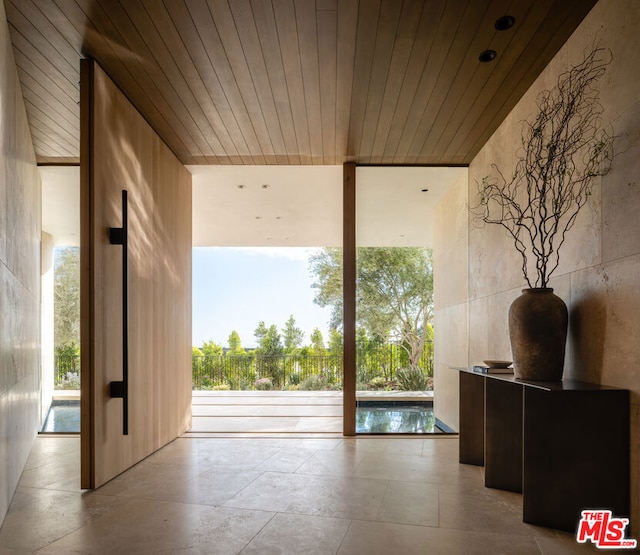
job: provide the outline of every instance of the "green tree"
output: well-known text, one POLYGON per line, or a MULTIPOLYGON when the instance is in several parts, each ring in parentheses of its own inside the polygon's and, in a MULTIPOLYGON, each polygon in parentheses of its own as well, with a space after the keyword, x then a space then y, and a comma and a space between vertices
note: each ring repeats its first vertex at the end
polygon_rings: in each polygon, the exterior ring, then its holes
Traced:
POLYGON ((343 377, 342 373, 343 369, 342 359, 343 355, 343 338, 341 332, 336 329, 329 329, 328 352, 333 359, 330 364, 331 375, 335 383, 341 383, 343 377))
POLYGON ((228 341, 229 351, 228 349, 227 355, 234 356, 246 355, 246 351, 242 346, 240 337, 237 331, 233 330, 229 336, 228 341))
POLYGON ((334 247, 325 247, 311 256, 309 259, 309 267, 311 274, 315 276, 316 280, 311 287, 316 290, 314 302, 322 307, 331 307, 330 329, 341 329, 343 318, 343 262, 342 249, 334 247))
POLYGON ((297 327, 294 316, 291 314, 282 330, 282 334, 284 345, 284 352, 287 354, 295 354, 301 345, 304 339, 304 334, 303 330, 297 327))
POLYGON ((284 350, 280 334, 276 326, 272 324, 268 329, 262 320, 254 332, 254 336, 258 342, 257 353, 265 355, 282 355, 284 350))
POLYGON ((259 349, 263 340, 267 334, 268 330, 264 321, 260 321, 257 328, 254 331, 254 336, 256 340, 259 349))
MULTIPOLYGON (((193 381, 196 389, 210 389, 217 384, 223 383, 225 379, 222 357, 223 353, 223 348, 212 340, 204 342, 200 350, 201 356, 196 354, 199 358, 193 359, 192 363, 193 381)), ((192 348, 192 354, 194 354, 199 350, 192 348)))
POLYGON ((338 329, 332 328, 329 332, 330 335, 329 340, 329 351, 332 356, 343 356, 343 337, 341 333, 338 329))
POLYGON ((316 327, 312 332, 310 337, 311 341, 311 347, 314 353, 318 356, 322 356, 326 354, 327 349, 325 348, 323 336, 320 330, 316 327))
POLYGON ((282 387, 284 379, 284 369, 282 357, 284 350, 280 335, 276 326, 272 324, 268 329, 262 320, 254 332, 254 335, 258 343, 256 350, 256 368, 259 378, 270 377, 274 387, 282 387))
MULTIPOLYGON (((357 324, 364 328, 370 336, 382 338, 390 337, 407 352, 410 367, 418 367, 427 337, 427 325, 432 317, 433 303, 433 268, 432 253, 430 249, 413 247, 407 248, 363 247, 358 249, 357 281, 357 324)), ((310 270, 317 280, 312 286, 317 289, 314 301, 321 306, 332 307, 332 326, 339 327, 342 322, 343 303, 342 296, 342 249, 325 248, 310 259, 310 270)))
POLYGON ((433 377, 434 367, 433 368, 434 360, 434 330, 433 326, 430 322, 427 326, 427 334, 423 356, 423 357, 427 362, 427 368, 425 368, 426 372, 428 376, 433 377))
POLYGON ((221 356, 223 353, 223 348, 212 340, 204 342, 201 349, 203 356, 213 357, 214 356, 221 356))
POLYGON ((55 249, 54 268, 54 343, 56 347, 80 344, 80 251, 78 247, 68 247, 55 249))

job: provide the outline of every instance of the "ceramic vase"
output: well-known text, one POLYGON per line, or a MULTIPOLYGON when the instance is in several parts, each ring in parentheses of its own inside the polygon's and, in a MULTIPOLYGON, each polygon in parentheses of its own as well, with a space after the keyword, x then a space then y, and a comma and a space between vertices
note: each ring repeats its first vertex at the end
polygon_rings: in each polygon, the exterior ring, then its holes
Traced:
POLYGON ((561 381, 563 372, 568 322, 568 312, 564 301, 553 293, 553 288, 532 288, 522 290, 522 294, 513 302, 509 310, 509 330, 515 378, 538 381, 561 381))

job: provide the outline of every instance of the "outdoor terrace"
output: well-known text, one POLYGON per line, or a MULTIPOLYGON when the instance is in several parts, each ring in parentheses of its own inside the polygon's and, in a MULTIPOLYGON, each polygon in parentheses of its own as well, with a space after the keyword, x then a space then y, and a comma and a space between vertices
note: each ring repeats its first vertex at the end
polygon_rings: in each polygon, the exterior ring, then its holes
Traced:
MULTIPOLYGON (((193 422, 191 433, 222 434, 244 434, 255 433, 283 435, 290 434, 304 435, 309 434, 341 435, 343 430, 342 424, 343 404, 341 391, 193 391, 193 422)), ((389 404, 389 411, 397 410, 396 404, 428 405, 433 403, 433 392, 416 392, 358 391, 357 396, 358 403, 389 404)), ((377 416, 379 426, 393 426, 392 422, 381 422, 383 417, 377 416)))
MULTIPOLYGON (((263 356, 249 355, 192 356, 193 405, 193 425, 190 433, 216 435, 268 434, 272 435, 343 434, 342 356, 301 355, 263 356)), ((432 389, 428 370, 414 383, 400 380, 396 369, 402 364, 402 353, 397 346, 385 346, 378 351, 362 356, 358 370, 357 413, 357 431, 367 433, 429 433, 434 427, 432 389)), ((79 388, 80 365, 79 356, 56 356, 56 388, 53 408, 43 431, 72 431, 79 429, 79 388)), ((432 360, 427 349, 422 365, 431 369, 432 360)))
MULTIPOLYGON (((194 391, 192 398, 193 421, 189 435, 227 437, 260 434, 272 436, 294 436, 330 437, 342 435, 342 423, 343 405, 341 391, 194 391)), ((384 433, 417 431, 425 426, 425 417, 415 412, 398 415, 398 404, 409 405, 422 408, 421 412, 432 413, 433 392, 413 392, 361 391, 356 393, 358 404, 362 406, 359 416, 360 428, 366 431, 384 433), (372 407, 369 414, 364 414, 369 404, 387 406, 386 414, 381 414, 380 407, 372 407), (395 418, 389 415, 396 412, 395 418)), ((54 404, 43 430, 47 432, 79 432, 79 391, 58 391, 54 396, 54 404)))

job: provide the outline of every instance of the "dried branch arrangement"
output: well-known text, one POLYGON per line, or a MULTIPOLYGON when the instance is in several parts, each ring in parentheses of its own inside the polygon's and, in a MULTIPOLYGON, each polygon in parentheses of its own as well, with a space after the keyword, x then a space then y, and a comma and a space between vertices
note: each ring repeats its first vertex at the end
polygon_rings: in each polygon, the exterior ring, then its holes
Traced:
POLYGON ((602 123, 603 108, 600 103, 597 85, 611 59, 610 52, 596 46, 587 54, 582 62, 559 76, 556 87, 540 93, 536 101, 538 112, 533 122, 523 122, 522 145, 513 175, 508 180, 496 165, 491 164, 497 176, 483 178, 478 185, 480 201, 478 205, 470 209, 479 222, 500 225, 506 229, 522 259, 522 271, 529 287, 547 287, 549 279, 559 265, 559 253, 568 232, 573 226, 580 210, 590 197, 595 178, 608 173, 613 157, 613 134, 608 132, 602 123), (529 275, 528 257, 535 258, 535 278, 529 275))

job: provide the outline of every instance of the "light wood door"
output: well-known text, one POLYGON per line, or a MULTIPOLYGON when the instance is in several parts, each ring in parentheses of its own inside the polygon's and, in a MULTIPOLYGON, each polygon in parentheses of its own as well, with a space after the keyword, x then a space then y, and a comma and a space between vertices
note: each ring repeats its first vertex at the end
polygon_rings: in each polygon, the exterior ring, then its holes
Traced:
POLYGON ((81 64, 81 334, 82 380, 81 416, 82 488, 97 488, 189 429, 191 424, 191 176, 122 93, 94 61, 84 59, 81 64), (109 229, 123 227, 123 190, 127 191, 127 271, 128 303, 124 307, 123 246, 110 243, 109 229), (112 394, 111 382, 122 382, 125 359, 128 363, 128 411, 124 410, 124 400, 112 394), (124 337, 125 308, 128 308, 128 335, 124 337), (129 419, 125 434, 124 417, 129 419))

